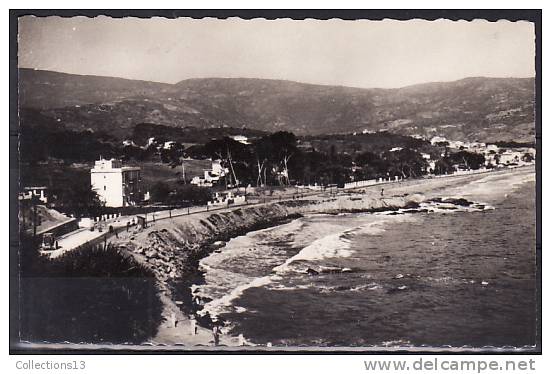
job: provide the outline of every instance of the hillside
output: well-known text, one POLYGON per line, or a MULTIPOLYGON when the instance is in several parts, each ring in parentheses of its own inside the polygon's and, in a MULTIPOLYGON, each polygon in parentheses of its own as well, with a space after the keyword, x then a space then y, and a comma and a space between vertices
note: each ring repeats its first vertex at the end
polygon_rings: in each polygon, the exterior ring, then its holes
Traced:
POLYGON ((234 79, 210 78, 185 80, 175 84, 167 84, 105 77, 85 76, 25 69, 20 69, 20 106, 24 108, 36 108, 44 115, 69 129, 82 130, 89 128, 95 131, 102 130, 122 139, 131 134, 136 124, 147 123, 178 127, 194 126, 200 128, 233 127, 269 131, 288 130, 300 135, 311 135, 386 130, 406 135, 445 136, 451 139, 534 141, 534 78, 468 78, 452 82, 421 84, 398 89, 366 89, 305 84, 287 81, 242 78, 234 79))

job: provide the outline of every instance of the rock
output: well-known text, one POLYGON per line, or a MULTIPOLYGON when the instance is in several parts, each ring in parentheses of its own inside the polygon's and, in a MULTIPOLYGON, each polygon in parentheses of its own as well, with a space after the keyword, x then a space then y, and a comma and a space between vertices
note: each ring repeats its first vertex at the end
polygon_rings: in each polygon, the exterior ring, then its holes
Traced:
POLYGON ((319 272, 311 268, 308 268, 306 271, 307 274, 310 275, 319 275, 319 272))
POLYGON ((414 201, 408 201, 404 206, 403 208, 407 209, 411 209, 418 208, 420 207, 419 203, 418 203, 414 201))
POLYGON ((447 203, 462 206, 469 206, 473 203, 463 198, 448 198, 441 201, 444 203, 447 203))

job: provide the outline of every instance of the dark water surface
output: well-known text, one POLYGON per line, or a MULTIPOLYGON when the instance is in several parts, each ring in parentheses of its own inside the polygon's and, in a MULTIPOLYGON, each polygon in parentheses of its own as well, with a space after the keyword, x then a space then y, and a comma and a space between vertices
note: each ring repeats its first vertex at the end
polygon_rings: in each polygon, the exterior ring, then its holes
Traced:
POLYGON ((442 196, 462 197, 484 204, 484 209, 461 209, 391 215, 379 214, 357 214, 305 217, 284 225, 254 232, 232 240, 221 251, 201 260, 207 283, 194 290, 197 295, 208 298, 204 310, 227 321, 226 331, 232 334, 242 334, 253 343, 283 345, 336 346, 396 345, 463 346, 522 346, 535 344, 536 313, 535 292, 535 184, 531 176, 516 184, 489 175, 485 180, 442 192, 442 196))

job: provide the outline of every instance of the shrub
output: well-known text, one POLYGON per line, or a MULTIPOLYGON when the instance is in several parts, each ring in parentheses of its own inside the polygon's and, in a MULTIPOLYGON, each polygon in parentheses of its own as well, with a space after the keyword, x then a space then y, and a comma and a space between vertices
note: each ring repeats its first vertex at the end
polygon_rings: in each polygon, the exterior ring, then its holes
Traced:
MULTIPOLYGON (((22 255, 20 302, 21 322, 20 330, 22 340, 57 342, 61 341, 95 343, 105 342, 116 343, 139 343, 145 341, 155 335, 161 320, 162 305, 158 295, 159 290, 152 272, 141 264, 136 262, 132 256, 112 246, 101 246, 84 247, 52 260, 37 254, 33 247, 21 248, 23 252, 28 251, 27 255, 22 255)), ((27 240, 25 244, 32 245, 32 241, 27 240)))

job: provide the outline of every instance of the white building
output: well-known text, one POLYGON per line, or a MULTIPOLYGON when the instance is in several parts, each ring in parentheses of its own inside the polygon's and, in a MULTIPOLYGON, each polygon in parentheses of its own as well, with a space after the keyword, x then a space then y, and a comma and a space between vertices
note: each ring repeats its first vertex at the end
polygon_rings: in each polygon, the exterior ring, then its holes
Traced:
POLYGON ((518 164, 521 160, 523 155, 523 153, 517 151, 507 150, 499 155, 499 163, 505 165, 511 164, 514 163, 518 164))
POLYGON ((163 146, 164 149, 172 149, 176 144, 176 142, 174 141, 166 141, 163 146))
POLYGON ((438 136, 434 136, 430 141, 432 145, 435 145, 436 143, 447 142, 447 139, 443 137, 438 136))
POLYGON ((192 179, 190 183, 199 186, 207 187, 211 187, 215 184, 229 172, 228 168, 224 168, 221 164, 221 160, 212 160, 211 170, 204 170, 204 176, 202 177, 197 176, 192 179))
POLYGON ((247 137, 242 135, 235 135, 230 137, 235 141, 239 142, 243 144, 250 144, 247 137))
POLYGON ((448 141, 449 145, 449 147, 455 149, 468 148, 468 146, 462 141, 448 141))
POLYGON ((146 147, 149 147, 155 144, 156 142, 155 138, 153 137, 149 137, 151 138, 148 138, 146 145, 146 147))
POLYGON ((20 193, 20 197, 24 199, 30 199, 34 196, 38 197, 38 199, 42 202, 46 204, 48 202, 47 193, 47 187, 39 186, 41 187, 24 187, 24 192, 20 193))
POLYGON ((91 182, 92 188, 99 196, 100 200, 104 202, 107 207, 121 207, 133 205, 142 200, 140 167, 123 167, 119 160, 112 159, 110 160, 100 159, 91 170, 91 182))

